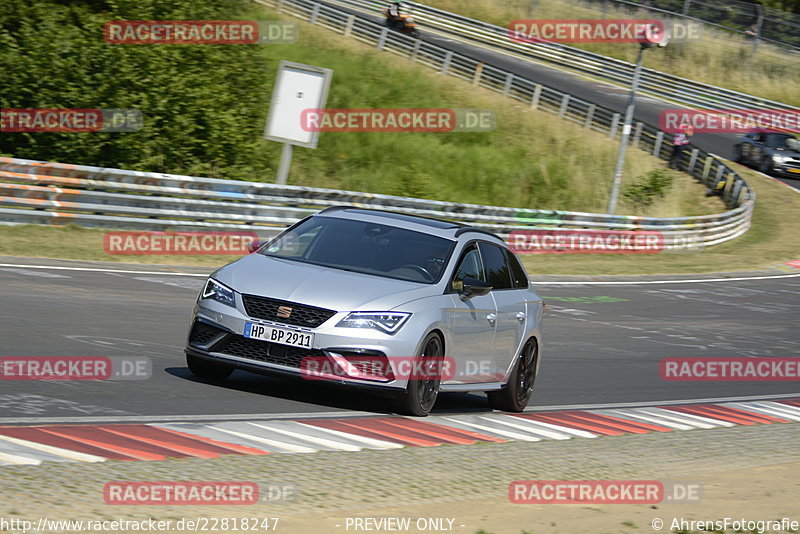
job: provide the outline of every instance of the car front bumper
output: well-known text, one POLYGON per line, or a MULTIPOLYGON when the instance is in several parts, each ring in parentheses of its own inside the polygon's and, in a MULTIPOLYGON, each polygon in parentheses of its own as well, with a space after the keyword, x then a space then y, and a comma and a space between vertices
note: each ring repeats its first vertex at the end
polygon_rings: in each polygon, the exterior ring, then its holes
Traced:
POLYGON ((185 349, 186 354, 222 365, 258 373, 294 377, 312 381, 341 384, 355 387, 400 392, 405 390, 409 381, 397 372, 386 377, 381 374, 360 378, 347 374, 337 362, 348 361, 352 358, 364 358, 392 362, 413 358, 418 349, 419 340, 415 335, 404 336, 402 330, 410 325, 404 325, 400 332, 390 335, 374 330, 355 328, 333 327, 349 312, 339 312, 315 329, 252 318, 237 309, 212 300, 203 299, 196 303, 185 349), (243 337, 247 322, 310 334, 314 336, 311 348, 301 348, 243 337), (323 366, 325 370, 337 369, 333 375, 314 373, 308 362, 331 362, 323 366))

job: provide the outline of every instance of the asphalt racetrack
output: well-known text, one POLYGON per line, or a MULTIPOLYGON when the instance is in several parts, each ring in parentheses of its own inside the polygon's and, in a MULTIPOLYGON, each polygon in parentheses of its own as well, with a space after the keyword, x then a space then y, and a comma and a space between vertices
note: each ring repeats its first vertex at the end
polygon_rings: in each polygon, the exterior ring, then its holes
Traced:
MULTIPOLYGON (((147 266, 108 265, 54 260, 1 258, 0 356, 106 356, 112 358, 144 356, 152 361, 152 377, 147 380, 119 381, 2 381, 0 388, 0 424, 93 420, 148 420, 161 417, 274 416, 349 415, 390 412, 390 401, 358 392, 309 382, 267 377, 236 371, 224 385, 207 383, 193 377, 185 366, 183 348, 193 304, 207 271, 200 269, 167 269, 147 266), (68 269, 31 268, 26 265, 72 267, 68 269)), ((800 335, 796 327, 800 274, 736 281, 612 284, 588 284, 552 281, 535 286, 549 306, 543 329, 543 360, 530 408, 540 408, 623 403, 651 403, 750 396, 763 398, 799 393, 794 382, 675 382, 659 378, 659 360, 668 357, 783 357, 800 355, 800 335)), ((483 394, 443 394, 433 413, 488 411, 483 394)))

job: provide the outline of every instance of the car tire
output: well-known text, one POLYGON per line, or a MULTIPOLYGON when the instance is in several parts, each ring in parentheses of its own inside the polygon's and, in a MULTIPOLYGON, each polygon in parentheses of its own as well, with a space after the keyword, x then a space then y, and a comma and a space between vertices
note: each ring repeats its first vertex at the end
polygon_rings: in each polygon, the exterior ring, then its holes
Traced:
POLYGON ((504 389, 497 391, 491 391, 487 393, 488 400, 490 407, 496 410, 511 412, 522 412, 529 402, 537 372, 539 354, 538 343, 535 338, 531 338, 524 345, 518 356, 507 385, 504 389))
POLYGON ((233 371, 233 368, 219 365, 204 359, 199 358, 195 356, 186 354, 186 362, 189 369, 195 376, 206 379, 222 381, 228 378, 233 371))
POLYGON ((744 160, 742 152, 742 147, 738 146, 734 148, 734 155, 733 160, 738 163, 742 163, 745 161, 744 160))
POLYGON ((429 378, 410 376, 406 389, 396 400, 396 411, 401 414, 422 417, 427 416, 435 404, 438 395, 441 378, 442 362, 444 358, 443 343, 439 334, 432 332, 424 338, 419 354, 415 357, 415 363, 420 360, 428 360, 431 365, 426 367, 432 371, 429 378))
POLYGON ((763 173, 769 175, 773 170, 771 157, 769 158, 763 157, 758 167, 758 170, 763 173))

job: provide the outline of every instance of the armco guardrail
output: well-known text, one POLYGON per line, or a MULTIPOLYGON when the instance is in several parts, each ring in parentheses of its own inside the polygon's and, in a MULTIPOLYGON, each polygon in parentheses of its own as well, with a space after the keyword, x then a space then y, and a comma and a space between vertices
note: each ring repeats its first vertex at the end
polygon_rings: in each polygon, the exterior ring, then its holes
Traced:
MULTIPOLYGON (((598 78, 614 82, 626 87, 630 86, 635 66, 625 61, 600 55, 558 43, 519 43, 510 39, 508 29, 483 22, 414 2, 406 2, 415 19, 423 29, 429 28, 494 49, 568 68, 598 78)), ((793 110, 800 109, 786 104, 683 78, 643 67, 638 91, 700 109, 770 109, 793 110)), ((330 3, 359 9, 373 15, 378 14, 387 3, 377 0, 330 0, 330 3)))
POLYGON ((10 158, 0 158, 0 220, 7 223, 76 223, 87 226, 157 230, 177 229, 238 230, 256 231, 264 237, 270 237, 285 227, 320 209, 337 205, 354 205, 461 221, 493 231, 506 237, 514 230, 549 229, 565 229, 638 230, 663 232, 665 248, 691 249, 724 242, 743 234, 750 225, 752 201, 722 214, 675 218, 654 218, 487 206, 296 186, 184 176, 43 162, 10 158))

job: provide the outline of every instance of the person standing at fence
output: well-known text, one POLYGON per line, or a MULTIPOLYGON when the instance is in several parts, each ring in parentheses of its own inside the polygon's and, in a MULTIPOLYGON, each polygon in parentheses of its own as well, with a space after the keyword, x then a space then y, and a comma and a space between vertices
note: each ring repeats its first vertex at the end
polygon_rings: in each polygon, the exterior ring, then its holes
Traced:
POLYGON ((673 139, 673 149, 669 161, 669 167, 677 169, 679 168, 680 159, 684 150, 691 144, 691 137, 693 134, 693 128, 689 125, 681 126, 680 131, 676 133, 673 139))

